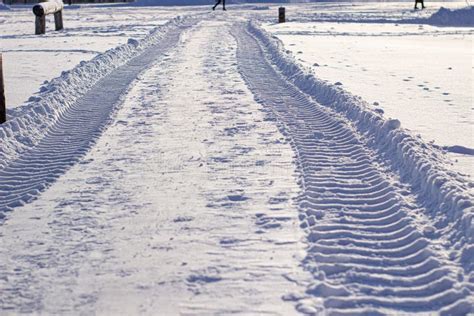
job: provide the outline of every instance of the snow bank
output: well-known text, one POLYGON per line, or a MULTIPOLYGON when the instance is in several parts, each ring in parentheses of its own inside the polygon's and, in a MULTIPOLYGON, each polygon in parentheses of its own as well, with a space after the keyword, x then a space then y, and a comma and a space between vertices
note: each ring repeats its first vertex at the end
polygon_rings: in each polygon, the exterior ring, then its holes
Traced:
POLYGON ((11 9, 6 5, 2 3, 0 3, 0 11, 7 11, 11 9))
POLYGON ((471 6, 466 8, 454 10, 447 9, 442 7, 435 13, 430 17, 426 19, 428 24, 440 26, 474 26, 474 7, 471 6))
MULTIPOLYGON (((257 24, 249 22, 249 31, 253 34, 267 47, 270 59, 282 73, 287 78, 300 89, 311 96, 319 103, 329 107, 342 114, 350 120, 358 130, 370 140, 368 145, 389 161, 392 168, 401 175, 402 181, 410 183, 419 194, 421 200, 434 220, 436 228, 442 232, 455 245, 453 249, 461 248, 468 249, 466 243, 474 243, 474 210, 472 202, 474 196, 472 190, 474 184, 462 175, 449 171, 446 167, 447 162, 441 151, 426 143, 421 138, 412 136, 409 132, 401 128, 399 120, 385 119, 378 113, 370 108, 368 103, 344 90, 341 86, 334 85, 316 78, 311 69, 303 69, 296 61, 284 48, 280 40, 266 32, 257 24)), ((462 255, 461 251, 453 255, 459 259, 462 255)))
POLYGON ((112 71, 125 63, 148 47, 158 42, 169 29, 177 27, 184 22, 184 18, 178 17, 154 29, 142 40, 129 39, 128 43, 109 50, 87 62, 83 61, 72 70, 63 72, 61 76, 45 83, 41 88, 39 94, 31 97, 24 106, 8 111, 6 123, 0 125, 0 169, 2 169, 22 152, 35 145, 48 131, 49 127, 53 125, 77 99, 84 95, 93 85, 112 71))
MULTIPOLYGON (((347 23, 369 23, 382 24, 386 23, 393 24, 426 24, 436 26, 467 27, 474 27, 474 6, 469 6, 461 9, 450 9, 442 7, 430 16, 424 15, 429 13, 422 11, 416 11, 413 13, 407 13, 406 10, 401 10, 397 12, 391 12, 392 16, 384 13, 383 9, 379 9, 380 17, 375 17, 369 14, 358 15, 341 13, 334 15, 324 12, 315 13, 309 20, 313 22, 324 22, 347 23)), ((300 21, 308 21, 308 17, 299 18, 300 21)))

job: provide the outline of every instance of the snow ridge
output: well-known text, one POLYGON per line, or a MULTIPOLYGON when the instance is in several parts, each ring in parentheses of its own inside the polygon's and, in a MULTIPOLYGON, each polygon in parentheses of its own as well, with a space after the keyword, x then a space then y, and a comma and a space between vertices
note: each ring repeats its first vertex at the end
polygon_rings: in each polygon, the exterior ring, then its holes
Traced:
MULTIPOLYGON (((360 315, 439 313, 443 315, 472 313, 472 277, 468 273, 473 250, 466 246, 460 261, 453 260, 439 244, 444 235, 432 225, 430 216, 420 214, 425 208, 423 200, 409 190, 412 186, 399 181, 397 166, 395 172, 388 171, 385 161, 397 153, 390 153, 392 137, 372 135, 376 132, 393 136, 400 127, 399 121, 379 119, 377 129, 373 129, 373 122, 365 118, 364 132, 358 126, 359 116, 350 117, 347 108, 361 106, 362 101, 338 89, 327 95, 327 100, 317 95, 332 86, 303 85, 313 77, 299 70, 294 61, 283 53, 278 45, 272 48, 272 39, 250 23, 245 32, 245 27, 234 33, 239 43, 238 59, 240 71, 256 98, 269 112, 268 120, 275 121, 290 142, 296 154, 302 192, 298 198, 301 226, 307 233, 308 252, 303 264, 315 276, 303 297, 290 296, 285 299, 297 301, 296 309, 305 314, 360 315), (315 98, 326 101, 324 107, 315 98), (280 58, 289 63, 278 64, 280 58), (273 60, 276 68, 269 64, 273 60)), ((413 143, 408 143, 410 152, 418 150, 413 143)))
POLYGON ((5 218, 5 213, 34 199, 71 166, 75 164, 90 148, 106 127, 125 92, 138 75, 178 43, 181 33, 197 21, 192 18, 178 18, 157 29, 142 41, 129 40, 129 43, 109 51, 87 63, 83 63, 50 83, 35 105, 32 100, 32 110, 25 107, 20 111, 21 115, 15 117, 0 127, 0 135, 2 139, 0 175, 2 182, 0 189, 0 220, 5 218))
POLYGON ((54 79, 41 88, 38 95, 30 97, 27 103, 20 107, 12 110, 7 110, 8 121, 0 126, 0 170, 4 168, 9 162, 18 157, 20 153, 36 145, 65 112, 96 83, 114 70, 142 52, 147 48, 155 44, 171 29, 183 24, 186 18, 177 17, 167 23, 152 30, 148 36, 141 40, 130 39, 128 43, 109 50, 87 62, 83 61, 72 70, 63 72, 60 77, 54 79))
POLYGON ((474 26, 474 6, 469 6, 469 7, 461 9, 456 10, 452 10, 442 7, 425 21, 429 24, 437 26, 474 26))
MULTIPOLYGON (((474 243, 474 210, 472 202, 474 196, 472 190, 474 184, 464 176, 448 170, 444 165, 448 163, 440 151, 417 137, 412 136, 409 131, 400 128, 400 121, 393 119, 385 119, 381 115, 370 109, 368 103, 344 90, 340 87, 318 79, 310 69, 303 69, 285 50, 282 43, 275 37, 269 34, 254 22, 249 22, 248 26, 249 32, 258 38, 267 48, 271 60, 285 77, 289 78, 292 83, 319 103, 335 110, 349 119, 358 131, 369 139, 368 145, 387 161, 396 172, 401 175, 401 180, 408 183, 416 190, 419 202, 427 209, 437 230, 453 247, 452 257, 462 261, 469 251, 474 243)), ((470 270, 469 265, 465 265, 466 269, 470 270)))
POLYGON ((468 6, 460 9, 450 9, 442 7, 430 16, 426 17, 402 18, 403 19, 391 18, 354 18, 334 17, 321 15, 313 18, 312 21, 336 22, 339 23, 375 23, 382 24, 380 23, 401 24, 424 24, 442 27, 474 27, 474 6, 468 6))

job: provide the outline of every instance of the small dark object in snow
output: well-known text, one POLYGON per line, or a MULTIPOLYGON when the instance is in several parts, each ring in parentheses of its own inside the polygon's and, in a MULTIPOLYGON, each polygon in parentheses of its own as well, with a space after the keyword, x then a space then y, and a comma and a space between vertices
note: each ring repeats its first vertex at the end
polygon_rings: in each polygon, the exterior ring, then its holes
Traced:
POLYGON ((229 200, 234 202, 243 201, 247 200, 248 198, 242 195, 228 195, 227 197, 229 200))

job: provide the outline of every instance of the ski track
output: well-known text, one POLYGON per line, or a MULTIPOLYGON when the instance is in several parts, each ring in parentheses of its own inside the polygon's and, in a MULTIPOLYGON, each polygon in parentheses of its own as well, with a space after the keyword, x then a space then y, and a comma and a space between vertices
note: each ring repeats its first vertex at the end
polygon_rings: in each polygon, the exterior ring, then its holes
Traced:
POLYGON ((308 255, 304 262, 307 269, 313 273, 316 281, 308 287, 307 293, 316 298, 323 298, 324 311, 317 300, 315 307, 302 302, 298 307, 302 312, 315 310, 334 314, 423 313, 437 312, 462 315, 472 311, 472 295, 467 280, 463 280, 463 269, 446 259, 446 251, 430 240, 432 236, 429 229, 423 228, 429 220, 424 218, 416 200, 393 175, 378 164, 376 154, 368 148, 363 139, 340 115, 316 103, 294 86, 271 66, 257 40, 242 25, 234 34, 239 41, 238 58, 239 66, 243 76, 259 102, 272 109, 275 118, 282 130, 292 141, 292 145, 297 155, 303 191, 299 199, 301 226, 308 234, 308 255))
MULTIPOLYGON (((219 315, 232 313, 254 315, 291 315, 296 313, 292 302, 285 302, 280 298, 302 295, 300 283, 308 278, 299 265, 304 255, 295 200, 298 192, 291 148, 272 121, 265 121, 266 114, 246 86, 237 69, 235 40, 230 34, 228 21, 205 22, 181 33, 179 42, 162 57, 159 49, 149 52, 156 57, 155 63, 138 77, 123 99, 114 119, 89 153, 31 203, 15 209, 2 227, 0 249, 0 313, 80 314, 219 315)), ((40 170, 39 165, 29 171, 40 170)))

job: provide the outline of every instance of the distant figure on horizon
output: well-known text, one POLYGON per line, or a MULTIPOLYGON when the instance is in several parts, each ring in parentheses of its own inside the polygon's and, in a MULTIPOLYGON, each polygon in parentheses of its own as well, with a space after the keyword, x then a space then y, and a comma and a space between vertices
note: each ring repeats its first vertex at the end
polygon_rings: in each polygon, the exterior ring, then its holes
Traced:
POLYGON ((213 6, 212 10, 214 11, 218 5, 222 2, 223 6, 223 10, 226 11, 225 4, 225 0, 217 0, 215 5, 213 6))
POLYGON ((417 7, 418 3, 421 3, 421 9, 424 9, 425 8, 424 4, 424 0, 415 0, 415 6, 414 8, 415 10, 419 8, 417 7))

